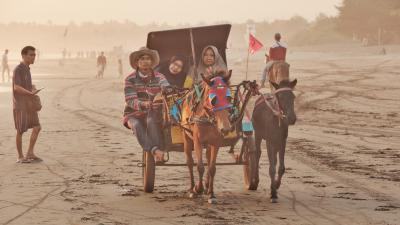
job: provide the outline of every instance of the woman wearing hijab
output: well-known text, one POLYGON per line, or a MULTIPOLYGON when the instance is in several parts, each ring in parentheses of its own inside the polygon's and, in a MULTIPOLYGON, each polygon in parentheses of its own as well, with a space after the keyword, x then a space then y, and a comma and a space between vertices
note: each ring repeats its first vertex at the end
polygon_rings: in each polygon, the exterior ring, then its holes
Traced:
POLYGON ((190 88, 192 82, 191 81, 191 77, 187 76, 189 66, 188 61, 186 57, 182 55, 175 55, 167 62, 161 65, 158 71, 165 76, 165 77, 170 85, 173 86, 180 88, 190 88), (190 82, 189 80, 190 77, 190 82))
POLYGON ((197 72, 198 77, 199 76, 203 73, 205 77, 207 77, 211 76, 219 72, 225 72, 227 71, 227 67, 222 57, 215 46, 209 45, 204 48, 202 52, 200 61, 198 65, 197 72))

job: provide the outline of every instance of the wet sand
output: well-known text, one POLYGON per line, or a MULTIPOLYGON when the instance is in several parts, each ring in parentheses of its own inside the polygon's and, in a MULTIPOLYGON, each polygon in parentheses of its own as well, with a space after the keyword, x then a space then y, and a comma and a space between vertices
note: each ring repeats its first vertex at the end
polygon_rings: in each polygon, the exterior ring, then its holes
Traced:
MULTIPOLYGON (((361 53, 331 50, 311 51, 304 47, 290 53, 291 77, 298 79, 296 105, 298 121, 290 130, 286 161, 287 170, 279 194, 279 204, 269 203, 268 161, 264 147, 260 167, 261 179, 258 191, 246 191, 243 187, 243 170, 241 166, 217 167, 215 189, 219 204, 209 206, 206 196, 190 200, 185 190, 189 187, 187 167, 156 168, 156 191, 152 194, 144 193, 142 187, 141 168, 137 167, 143 155, 135 138, 120 122, 123 106, 122 79, 117 78, 116 67, 109 67, 103 80, 94 80, 94 62, 70 60, 61 68, 56 60, 42 60, 32 67, 34 81, 38 87, 46 87, 40 94, 44 105, 40 117, 43 129, 37 144, 36 153, 45 160, 41 163, 15 164, 16 156, 10 92, 6 91, 9 85, 1 85, 0 98, 1 121, 0 130, 0 224, 111 224, 115 225, 136 224, 310 224, 368 224, 391 225, 400 224, 400 100, 400 54, 377 55, 360 48, 361 53)), ((233 51, 229 59, 233 71, 233 84, 244 78, 245 65, 233 51)), ((250 63, 250 79, 256 79, 263 66, 261 58, 254 57, 250 63)), ((180 153, 171 153, 171 162, 185 163, 184 155, 180 153)), ((219 154, 218 162, 231 160, 224 147, 219 154)), ((27 146, 28 135, 24 134, 24 150, 27 146)))

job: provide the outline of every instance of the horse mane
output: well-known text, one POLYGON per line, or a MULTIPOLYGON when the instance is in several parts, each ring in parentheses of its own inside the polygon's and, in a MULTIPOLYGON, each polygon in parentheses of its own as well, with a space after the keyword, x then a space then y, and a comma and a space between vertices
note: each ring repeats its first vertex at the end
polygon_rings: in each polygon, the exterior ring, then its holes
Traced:
POLYGON ((284 79, 286 80, 282 80, 279 84, 278 83, 279 87, 290 87, 290 82, 292 81, 288 80, 284 79))
POLYGON ((223 73, 219 73, 219 74, 214 75, 210 77, 210 81, 211 80, 217 77, 221 77, 226 85, 229 86, 230 86, 230 80, 227 81, 227 83, 224 79, 224 74, 223 73))

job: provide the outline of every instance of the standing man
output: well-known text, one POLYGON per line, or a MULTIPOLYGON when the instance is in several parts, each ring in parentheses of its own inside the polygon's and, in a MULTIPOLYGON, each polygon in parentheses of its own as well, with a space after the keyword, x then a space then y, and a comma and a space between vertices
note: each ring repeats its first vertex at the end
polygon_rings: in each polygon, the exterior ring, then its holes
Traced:
POLYGON ((100 56, 98 56, 97 61, 98 73, 96 77, 99 78, 103 78, 104 75, 104 71, 107 63, 106 58, 104 55, 104 52, 101 52, 100 56))
POLYGON ((36 55, 34 46, 26 46, 21 50, 22 62, 14 69, 13 76, 13 111, 15 127, 17 131, 16 138, 16 143, 18 154, 18 158, 17 163, 28 163, 32 161, 41 161, 41 159, 34 154, 34 147, 40 131, 41 130, 41 126, 39 122, 38 114, 36 111, 32 111, 28 106, 29 102, 33 100, 33 96, 40 92, 32 84, 30 69, 30 65, 34 63, 36 55), (33 129, 30 139, 29 147, 25 158, 22 151, 22 134, 31 128, 33 129))
POLYGON ((67 55, 67 51, 65 47, 62 51, 62 58, 59 62, 60 67, 61 66, 64 66, 66 59, 67 55))
POLYGON ((7 71, 8 77, 8 83, 10 80, 10 71, 8 61, 8 51, 9 53, 8 49, 6 49, 2 57, 2 79, 3 83, 5 82, 5 78, 4 75, 5 71, 7 71))
POLYGON ((122 60, 120 57, 118 60, 118 71, 119 77, 120 79, 123 75, 123 67, 122 60))
POLYGON ((264 70, 261 77, 261 88, 265 87, 265 82, 268 76, 269 71, 275 61, 285 61, 286 59, 286 54, 287 50, 286 46, 282 43, 281 42, 281 34, 277 32, 274 36, 275 42, 270 48, 269 51, 269 55, 266 55, 266 60, 267 62, 264 70))

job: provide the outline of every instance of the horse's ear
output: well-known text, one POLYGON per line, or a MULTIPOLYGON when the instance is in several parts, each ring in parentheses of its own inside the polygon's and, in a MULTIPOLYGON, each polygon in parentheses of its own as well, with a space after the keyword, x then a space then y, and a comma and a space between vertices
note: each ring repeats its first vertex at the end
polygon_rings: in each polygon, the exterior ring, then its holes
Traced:
POLYGON ((207 85, 211 86, 211 82, 210 79, 206 78, 202 72, 201 74, 200 74, 203 80, 207 85))
POLYGON ((292 90, 297 84, 297 79, 296 79, 292 81, 291 81, 289 85, 292 90))
POLYGON ((279 89, 279 85, 272 81, 269 81, 270 83, 276 90, 279 89))
POLYGON ((230 79, 232 74, 232 70, 229 70, 227 74, 223 77, 223 79, 225 83, 228 83, 230 79))

